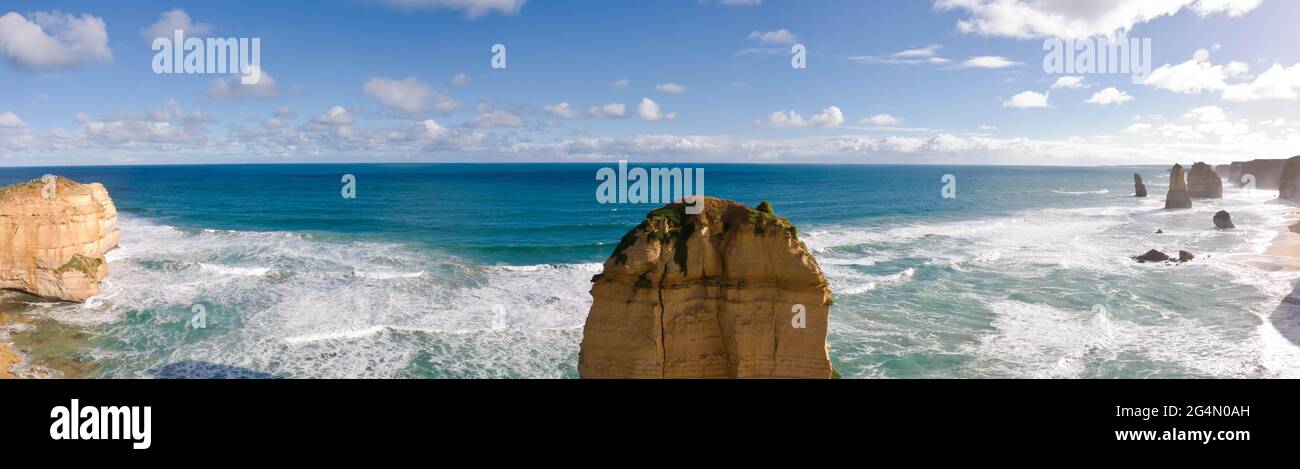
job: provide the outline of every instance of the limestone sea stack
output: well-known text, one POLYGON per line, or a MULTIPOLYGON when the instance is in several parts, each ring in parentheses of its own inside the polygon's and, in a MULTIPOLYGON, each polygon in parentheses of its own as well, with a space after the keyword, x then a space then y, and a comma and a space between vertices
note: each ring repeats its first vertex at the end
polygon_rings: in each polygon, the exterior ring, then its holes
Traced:
POLYGON ((1187 175, 1187 192, 1191 197, 1200 198, 1222 198, 1222 181, 1211 166, 1202 162, 1196 162, 1190 169, 1187 175))
POLYGON ((1145 186, 1143 183, 1140 175, 1135 173, 1134 175, 1135 193, 1135 197, 1147 197, 1148 194, 1145 186))
POLYGON ((102 184, 80 184, 62 177, 27 182, 0 189, 0 288, 20 290, 40 296, 79 302, 100 292, 100 283, 109 272, 104 254, 117 246, 119 241, 116 208, 102 184))
POLYGON ((1295 201, 1300 201, 1300 155, 1286 160, 1282 174, 1279 180, 1279 197, 1286 200, 1295 201))
POLYGON ((678 202, 650 212, 641 224, 627 233, 592 283, 593 304, 584 328, 577 370, 582 378, 831 378, 833 373, 828 355, 827 328, 832 298, 826 279, 813 256, 798 238, 796 227, 774 213, 766 201, 754 209, 730 200, 703 198, 703 211, 695 215, 686 213, 684 204, 678 202))
POLYGON ((1180 164, 1175 164, 1171 171, 1169 189, 1167 195, 1165 209, 1187 209, 1192 207, 1191 199, 1186 187, 1183 168, 1180 164))

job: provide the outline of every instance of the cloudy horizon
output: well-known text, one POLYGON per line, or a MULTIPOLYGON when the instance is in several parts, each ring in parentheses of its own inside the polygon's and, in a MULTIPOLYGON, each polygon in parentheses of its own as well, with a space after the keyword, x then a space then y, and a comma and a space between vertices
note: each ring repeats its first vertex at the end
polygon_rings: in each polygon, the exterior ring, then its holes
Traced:
POLYGON ((33 7, 0 3, 0 166, 233 163, 612 162, 1089 165, 1163 164, 1196 160, 1214 163, 1300 155, 1300 51, 1289 45, 1293 20, 1300 17, 1300 4, 1275 0, 1118 0, 1081 4, 1058 0, 819 1, 719 0, 566 3, 543 0, 360 0, 323 3, 309 10, 248 2, 107 5, 56 1, 33 7), (178 28, 191 37, 260 38, 260 81, 243 85, 236 74, 154 74, 152 41, 178 28), (1127 74, 1045 72, 1043 40, 1116 37, 1151 38, 1151 73, 1140 81, 1127 74), (806 69, 790 66, 794 49, 806 50, 806 69), (504 68, 493 68, 495 44, 505 45, 504 68))

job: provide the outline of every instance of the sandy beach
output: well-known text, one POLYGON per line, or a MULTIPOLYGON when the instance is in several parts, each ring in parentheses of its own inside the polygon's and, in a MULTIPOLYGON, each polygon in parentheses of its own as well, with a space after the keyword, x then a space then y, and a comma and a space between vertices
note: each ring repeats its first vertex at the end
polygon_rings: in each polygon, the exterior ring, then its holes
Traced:
POLYGON ((1288 212, 1287 221, 1277 229, 1278 233, 1264 255, 1270 256, 1271 260, 1262 263, 1272 270, 1300 270, 1300 233, 1291 230, 1292 225, 1300 222, 1300 209, 1293 209, 1288 212))

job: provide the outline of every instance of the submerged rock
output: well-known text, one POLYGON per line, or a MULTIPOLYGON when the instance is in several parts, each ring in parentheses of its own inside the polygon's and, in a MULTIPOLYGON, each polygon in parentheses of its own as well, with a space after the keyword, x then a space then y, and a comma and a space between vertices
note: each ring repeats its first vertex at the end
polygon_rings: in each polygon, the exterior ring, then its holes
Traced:
POLYGON ((1183 168, 1180 164, 1176 164, 1171 168, 1170 185, 1167 195, 1165 209, 1186 209, 1192 206, 1191 199, 1186 187, 1183 168))
POLYGON ((1134 175, 1135 193, 1135 197, 1147 197, 1148 193, 1140 175, 1135 173, 1134 175))
POLYGON ((785 219, 773 214, 768 203, 760 211, 726 199, 704 198, 705 209, 698 215, 686 214, 682 202, 651 211, 640 225, 627 233, 592 283, 593 304, 584 327, 578 370, 582 378, 832 378, 826 339, 831 300, 829 287, 815 259, 797 237, 797 229, 785 219))
POLYGON ((1223 211, 1222 210, 1213 215, 1213 222, 1217 229, 1229 229, 1236 228, 1232 222, 1229 212, 1223 211))
POLYGON ((1134 257, 1139 263, 1154 262, 1162 262, 1170 260, 1170 256, 1156 249, 1152 249, 1147 252, 1139 256, 1134 257))
POLYGON ((119 245, 116 208, 102 184, 80 184, 65 178, 58 177, 47 181, 37 180, 0 189, 0 288, 22 290, 36 295, 70 301, 82 301, 100 292, 100 282, 107 276, 108 266, 103 254, 119 245))
POLYGON ((1204 198, 1222 198, 1222 181, 1210 165, 1202 162, 1196 162, 1190 169, 1187 175, 1187 191, 1191 197, 1204 198))

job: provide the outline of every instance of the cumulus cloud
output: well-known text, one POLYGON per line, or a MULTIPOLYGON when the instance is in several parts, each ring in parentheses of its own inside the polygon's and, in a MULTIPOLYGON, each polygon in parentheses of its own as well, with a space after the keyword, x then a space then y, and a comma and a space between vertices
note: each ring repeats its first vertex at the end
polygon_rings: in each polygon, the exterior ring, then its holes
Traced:
POLYGON ((782 28, 777 30, 764 32, 760 31, 752 31, 746 38, 750 40, 758 40, 761 44, 778 45, 790 45, 798 42, 798 36, 786 29, 782 28))
POLYGON ((336 105, 325 112, 315 117, 312 121, 317 124, 333 126, 345 126, 350 125, 354 122, 354 117, 351 112, 341 106, 336 105))
POLYGON ((1245 75, 1249 70, 1249 66, 1241 62, 1232 62, 1226 65, 1216 65, 1210 62, 1210 52, 1203 48, 1195 52, 1192 59, 1177 65, 1166 64, 1152 71, 1143 84, 1157 88, 1179 93, 1196 94, 1206 91, 1221 91, 1227 87, 1226 79, 1245 75))
POLYGON ((627 116, 626 105, 621 103, 612 103, 604 105, 592 107, 588 109, 588 114, 593 117, 608 119, 623 118, 627 116))
POLYGON ((1120 105, 1133 100, 1134 98, 1126 93, 1114 87, 1108 87, 1096 93, 1085 102, 1091 104, 1096 104, 1104 106, 1113 104, 1120 105))
POLYGON ((141 31, 141 36, 150 42, 159 37, 173 38, 175 30, 183 30, 186 37, 206 35, 214 31, 216 27, 205 23, 194 23, 188 13, 182 9, 178 8, 160 14, 159 20, 141 31))
POLYGON ((806 119, 801 115, 793 110, 773 112, 764 120, 755 123, 761 126, 775 128, 829 128, 838 127, 843 124, 844 120, 843 112, 836 106, 831 106, 806 119))
POLYGON ((27 126, 15 113, 6 111, 6 112, 0 114, 0 128, 23 128, 27 126))
POLYGON ((1161 17, 1174 15, 1185 9, 1192 11, 1201 16, 1224 14, 1233 17, 1244 15, 1260 5, 1263 0, 1118 0, 1096 1, 1058 0, 936 0, 935 8, 942 11, 958 10, 966 12, 969 16, 958 21, 957 27, 960 32, 992 36, 1026 39, 1049 37, 1076 38, 1124 33, 1132 29, 1134 25, 1148 22, 1161 17))
POLYGON ((399 80, 387 77, 380 77, 376 76, 368 79, 362 86, 363 93, 379 102, 382 106, 410 115, 418 115, 430 110, 441 112, 449 112, 461 108, 461 102, 450 98, 443 94, 434 90, 431 86, 413 77, 409 77, 399 80))
POLYGON ((626 78, 622 78, 611 83, 609 87, 613 89, 624 89, 630 86, 631 81, 626 78))
POLYGON ((903 119, 887 114, 879 114, 859 120, 860 124, 876 126, 891 126, 900 124, 903 119))
POLYGON ((458 73, 449 81, 451 85, 463 87, 468 85, 470 81, 470 77, 464 73, 458 73))
POLYGON ((1032 91, 1024 91, 1013 96, 1009 99, 1003 102, 1003 107, 1024 109, 1033 108, 1043 108, 1050 107, 1048 101, 1049 95, 1032 91))
POLYGON ((947 65, 953 61, 936 55, 943 45, 933 44, 921 48, 907 49, 883 56, 851 56, 846 59, 852 62, 865 64, 910 65, 926 64, 933 65, 947 65))
POLYGON ((477 18, 493 12, 506 15, 514 15, 520 12, 527 0, 379 0, 383 3, 399 9, 414 10, 428 10, 443 9, 463 12, 467 18, 477 18))
POLYGON ((671 120, 676 117, 676 113, 672 112, 666 113, 662 113, 659 104, 648 98, 643 98, 637 109, 639 117, 643 120, 650 121, 667 120, 671 120))
POLYGON ((281 95, 277 82, 271 74, 254 66, 250 74, 260 73, 260 80, 253 84, 243 84, 240 80, 239 75, 234 75, 213 80, 204 96, 214 99, 237 99, 260 98, 273 98, 281 95))
POLYGON ((559 117, 568 118, 575 118, 581 115, 581 111, 572 107, 568 102, 562 102, 544 106, 544 110, 549 114, 559 117))
POLYGON ((664 93, 673 94, 681 94, 686 92, 686 87, 682 85, 674 83, 666 83, 662 84, 656 85, 655 89, 660 92, 664 93))
POLYGON ((14 68, 24 70, 52 70, 70 67, 92 62, 112 62, 113 54, 108 45, 108 36, 104 19, 87 14, 77 16, 55 12, 35 12, 26 17, 15 12, 10 12, 0 17, 0 54, 14 68))
POLYGON ((1275 63, 1270 69, 1260 74, 1251 81, 1227 86, 1223 91, 1222 98, 1229 101, 1285 100, 1295 100, 1300 90, 1300 63, 1287 67, 1275 63))

